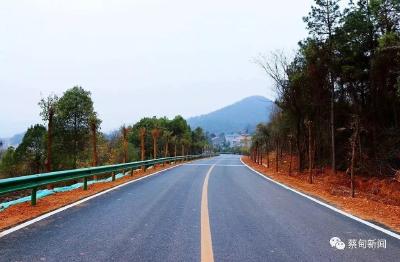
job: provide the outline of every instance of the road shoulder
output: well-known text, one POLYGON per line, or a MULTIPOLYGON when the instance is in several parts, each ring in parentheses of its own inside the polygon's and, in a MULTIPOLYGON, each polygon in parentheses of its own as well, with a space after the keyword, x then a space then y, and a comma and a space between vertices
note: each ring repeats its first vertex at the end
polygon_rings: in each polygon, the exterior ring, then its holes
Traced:
POLYGON ((257 174, 268 180, 296 193, 311 200, 332 210, 387 234, 400 240, 400 224, 398 212, 400 212, 400 207, 382 204, 378 202, 372 203, 366 199, 345 197, 341 197, 330 195, 325 192, 318 193, 318 191, 314 189, 318 185, 305 183, 300 183, 290 176, 282 174, 275 174, 269 171, 263 166, 253 163, 248 157, 242 157, 240 161, 257 174), (391 217, 384 216, 378 211, 382 209, 389 209, 393 211, 391 217), (372 205, 373 210, 368 210, 369 212, 364 211, 365 208, 371 208, 372 205), (360 210, 359 206, 364 207, 360 210), (358 208, 352 208, 352 206, 356 207, 358 208))
POLYGON ((26 202, 12 206, 0 212, 0 238, 10 233, 62 211, 87 201, 91 199, 123 186, 160 173, 179 166, 180 164, 175 165, 160 166, 145 172, 136 172, 133 176, 127 175, 113 182, 97 183, 89 186, 88 190, 84 190, 81 188, 66 192, 57 193, 40 199, 36 206, 31 206, 29 202, 26 202))

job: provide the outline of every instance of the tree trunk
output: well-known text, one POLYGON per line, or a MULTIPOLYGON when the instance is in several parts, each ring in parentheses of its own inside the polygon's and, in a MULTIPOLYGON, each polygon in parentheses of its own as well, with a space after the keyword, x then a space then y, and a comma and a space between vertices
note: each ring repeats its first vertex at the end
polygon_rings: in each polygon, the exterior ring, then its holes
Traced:
POLYGON ((128 149, 127 132, 127 128, 124 126, 122 130, 123 138, 123 144, 124 156, 124 160, 123 158, 124 163, 127 163, 128 159, 128 149))
POLYGON ((298 154, 298 168, 299 172, 302 172, 304 167, 304 154, 300 139, 301 131, 301 122, 300 117, 297 121, 296 130, 296 143, 298 154))
MULTIPOLYGON (((91 123, 92 141, 93 152, 92 161, 92 166, 95 167, 98 165, 98 161, 97 146, 97 131, 96 133, 97 127, 95 122, 91 123)), ((97 176, 95 174, 94 179, 97 180, 97 176)))
POLYGON ((177 157, 177 144, 175 141, 174 150, 174 156, 177 157))
POLYGON ((156 159, 157 157, 157 137, 153 137, 153 159, 156 159))
POLYGON ((74 138, 73 155, 74 162, 73 165, 73 169, 76 169, 77 167, 77 157, 78 141, 78 135, 77 118, 75 114, 74 119, 74 138))
POLYGON ((354 169, 355 155, 355 151, 356 145, 355 141, 352 141, 352 150, 351 165, 350 169, 351 175, 351 197, 354 198, 355 196, 354 179, 354 169))
POLYGON ((165 148, 165 157, 164 155, 165 158, 168 157, 169 153, 168 150, 169 152, 168 145, 168 141, 166 141, 165 148))
POLYGON ((309 157, 308 155, 309 161, 309 183, 312 184, 313 182, 313 153, 312 136, 312 121, 308 121, 307 123, 308 131, 308 149, 309 157))
POLYGON ((326 6, 327 24, 328 29, 328 33, 329 39, 328 37, 329 56, 328 71, 331 91, 330 112, 330 116, 331 138, 331 143, 332 171, 335 175, 336 173, 336 159, 335 138, 335 127, 334 118, 335 120, 334 108, 335 92, 334 79, 331 68, 332 64, 333 51, 332 42, 333 23, 332 23, 330 15, 331 14, 329 10, 330 3, 327 2, 325 8, 326 6))
POLYGON ((52 148, 53 130, 53 121, 54 111, 51 107, 49 110, 48 121, 48 130, 47 149, 47 155, 46 170, 47 172, 51 172, 52 170, 52 148))
POLYGON ((255 163, 258 163, 258 148, 256 144, 254 156, 255 156, 255 163))
POLYGON ((139 131, 141 146, 141 160, 144 161, 145 159, 145 138, 146 130, 145 128, 141 128, 139 131))
POLYGON ((354 169, 356 154, 357 141, 359 141, 359 122, 358 118, 356 118, 354 124, 354 131, 351 140, 352 153, 351 154, 351 164, 350 168, 351 182, 351 197, 354 198, 355 196, 355 190, 354 173, 354 169))
POLYGON ((291 175, 292 169, 292 142, 290 138, 289 141, 289 156, 290 154, 289 158, 290 156, 289 167, 289 175, 291 175))
POLYGON ((257 143, 256 148, 256 163, 259 164, 259 153, 260 155, 259 151, 259 147, 257 143))
POLYGON ((359 163, 361 167, 363 163, 362 149, 361 138, 361 137, 359 129, 358 131, 358 137, 357 141, 358 139, 359 155, 359 163))
POLYGON ((98 165, 98 161, 97 146, 97 134, 96 130, 97 128, 95 123, 93 123, 91 124, 92 140, 93 153, 92 166, 94 167, 98 165))
POLYGON ((331 94, 330 111, 330 116, 331 136, 331 150, 332 164, 331 162, 332 167, 332 171, 335 175, 336 173, 336 156, 335 137, 335 125, 334 121, 335 117, 334 110, 334 103, 335 95, 334 84, 334 80, 331 72, 330 75, 331 94))
POLYGON ((141 160, 144 161, 145 159, 145 149, 144 136, 142 136, 141 139, 141 160))
POLYGON ((279 170, 279 141, 276 141, 276 151, 275 156, 276 154, 275 159, 275 167, 277 173, 279 170))

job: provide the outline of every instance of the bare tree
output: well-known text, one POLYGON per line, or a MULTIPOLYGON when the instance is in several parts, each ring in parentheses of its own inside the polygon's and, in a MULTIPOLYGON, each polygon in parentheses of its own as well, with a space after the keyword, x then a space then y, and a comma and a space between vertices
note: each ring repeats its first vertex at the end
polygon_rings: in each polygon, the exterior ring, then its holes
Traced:
POLYGON ((295 117, 295 128, 296 128, 294 136, 297 149, 298 157, 298 169, 302 171, 303 165, 303 161, 305 152, 301 141, 303 121, 304 117, 302 113, 302 106, 301 101, 297 93, 293 91, 289 85, 289 78, 291 63, 290 61, 294 61, 292 53, 288 55, 282 50, 276 50, 278 51, 272 52, 268 55, 259 55, 259 57, 254 60, 255 64, 261 67, 266 73, 275 83, 276 91, 278 97, 284 97, 285 103, 288 107, 288 110, 292 112, 295 117))
POLYGON ((156 159, 157 157, 157 142, 158 138, 160 135, 160 130, 158 128, 154 128, 151 132, 153 140, 153 159, 156 159))
POLYGON ((122 134, 123 150, 123 160, 125 164, 128 160, 128 142, 127 138, 128 134, 128 130, 124 125, 121 130, 122 134))
POLYGON ((355 185, 354 181, 355 171, 354 173, 355 165, 355 160, 356 156, 357 144, 359 140, 359 134, 360 122, 358 116, 354 116, 351 124, 353 132, 352 135, 350 139, 351 149, 351 163, 350 167, 351 185, 351 195, 354 199, 355 195, 355 185))
POLYGON ((171 141, 173 143, 174 147, 174 157, 178 156, 177 155, 177 139, 178 141, 177 136, 172 136, 171 141))
POLYGON ((145 142, 146 128, 143 127, 139 129, 139 135, 141 146, 141 160, 144 161, 145 159, 145 142))
POLYGON ((312 184, 313 182, 313 176, 314 158, 314 142, 312 128, 313 130, 313 122, 310 120, 304 122, 308 130, 308 142, 309 140, 308 147, 308 151, 309 155, 308 157, 309 163, 309 183, 312 184))
POLYGON ((254 59, 254 63, 260 66, 275 83, 276 85, 276 90, 278 95, 282 94, 284 89, 287 88, 288 76, 289 67, 291 59, 290 59, 285 55, 283 50, 277 50, 272 52, 268 55, 262 55, 260 54, 258 58, 254 59))
POLYGON ((279 148, 280 146, 279 139, 276 139, 275 144, 276 148, 275 151, 276 149, 275 156, 275 167, 277 173, 279 170, 279 148))
POLYGON ((172 135, 173 133, 172 131, 164 130, 163 133, 163 135, 165 139, 165 144, 164 157, 168 157, 169 155, 169 143, 170 143, 172 139, 172 135))
POLYGON ((98 161, 97 144, 97 125, 95 121, 91 121, 90 125, 92 136, 92 141, 93 153, 92 166, 94 166, 94 167, 98 165, 98 161))
POLYGON ((289 165, 289 175, 291 175, 292 171, 292 145, 293 135, 289 134, 288 136, 289 150, 289 158, 290 156, 289 165))

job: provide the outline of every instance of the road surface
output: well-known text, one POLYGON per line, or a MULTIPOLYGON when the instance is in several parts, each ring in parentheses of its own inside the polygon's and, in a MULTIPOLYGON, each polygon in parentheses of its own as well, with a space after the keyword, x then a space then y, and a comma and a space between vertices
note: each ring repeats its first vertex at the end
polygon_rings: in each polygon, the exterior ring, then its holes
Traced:
POLYGON ((224 155, 214 158, 194 161, 127 185, 97 197, 61 212, 0 238, 0 261, 261 261, 400 261, 400 240, 395 238, 329 209, 263 178, 242 164, 238 156, 224 155), (340 238, 345 246, 344 251, 331 246, 330 239, 334 237, 340 238), (356 245, 349 246, 351 240, 357 240, 356 245))

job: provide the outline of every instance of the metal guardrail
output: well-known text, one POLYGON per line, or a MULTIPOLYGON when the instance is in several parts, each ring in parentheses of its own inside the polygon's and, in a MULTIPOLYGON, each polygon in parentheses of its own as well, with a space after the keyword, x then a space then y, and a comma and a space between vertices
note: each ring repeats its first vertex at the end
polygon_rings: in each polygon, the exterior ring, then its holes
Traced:
POLYGON ((0 195, 18 191, 30 189, 32 190, 31 201, 32 206, 36 204, 37 189, 42 186, 62 182, 80 179, 83 179, 83 189, 87 191, 88 178, 98 175, 107 174, 112 174, 112 181, 115 181, 116 172, 125 172, 130 170, 132 176, 135 169, 140 168, 145 168, 159 164, 163 164, 168 162, 183 161, 197 159, 214 156, 214 154, 203 154, 201 155, 192 155, 172 157, 162 158, 128 163, 77 169, 51 172, 4 179, 0 179, 0 195))

